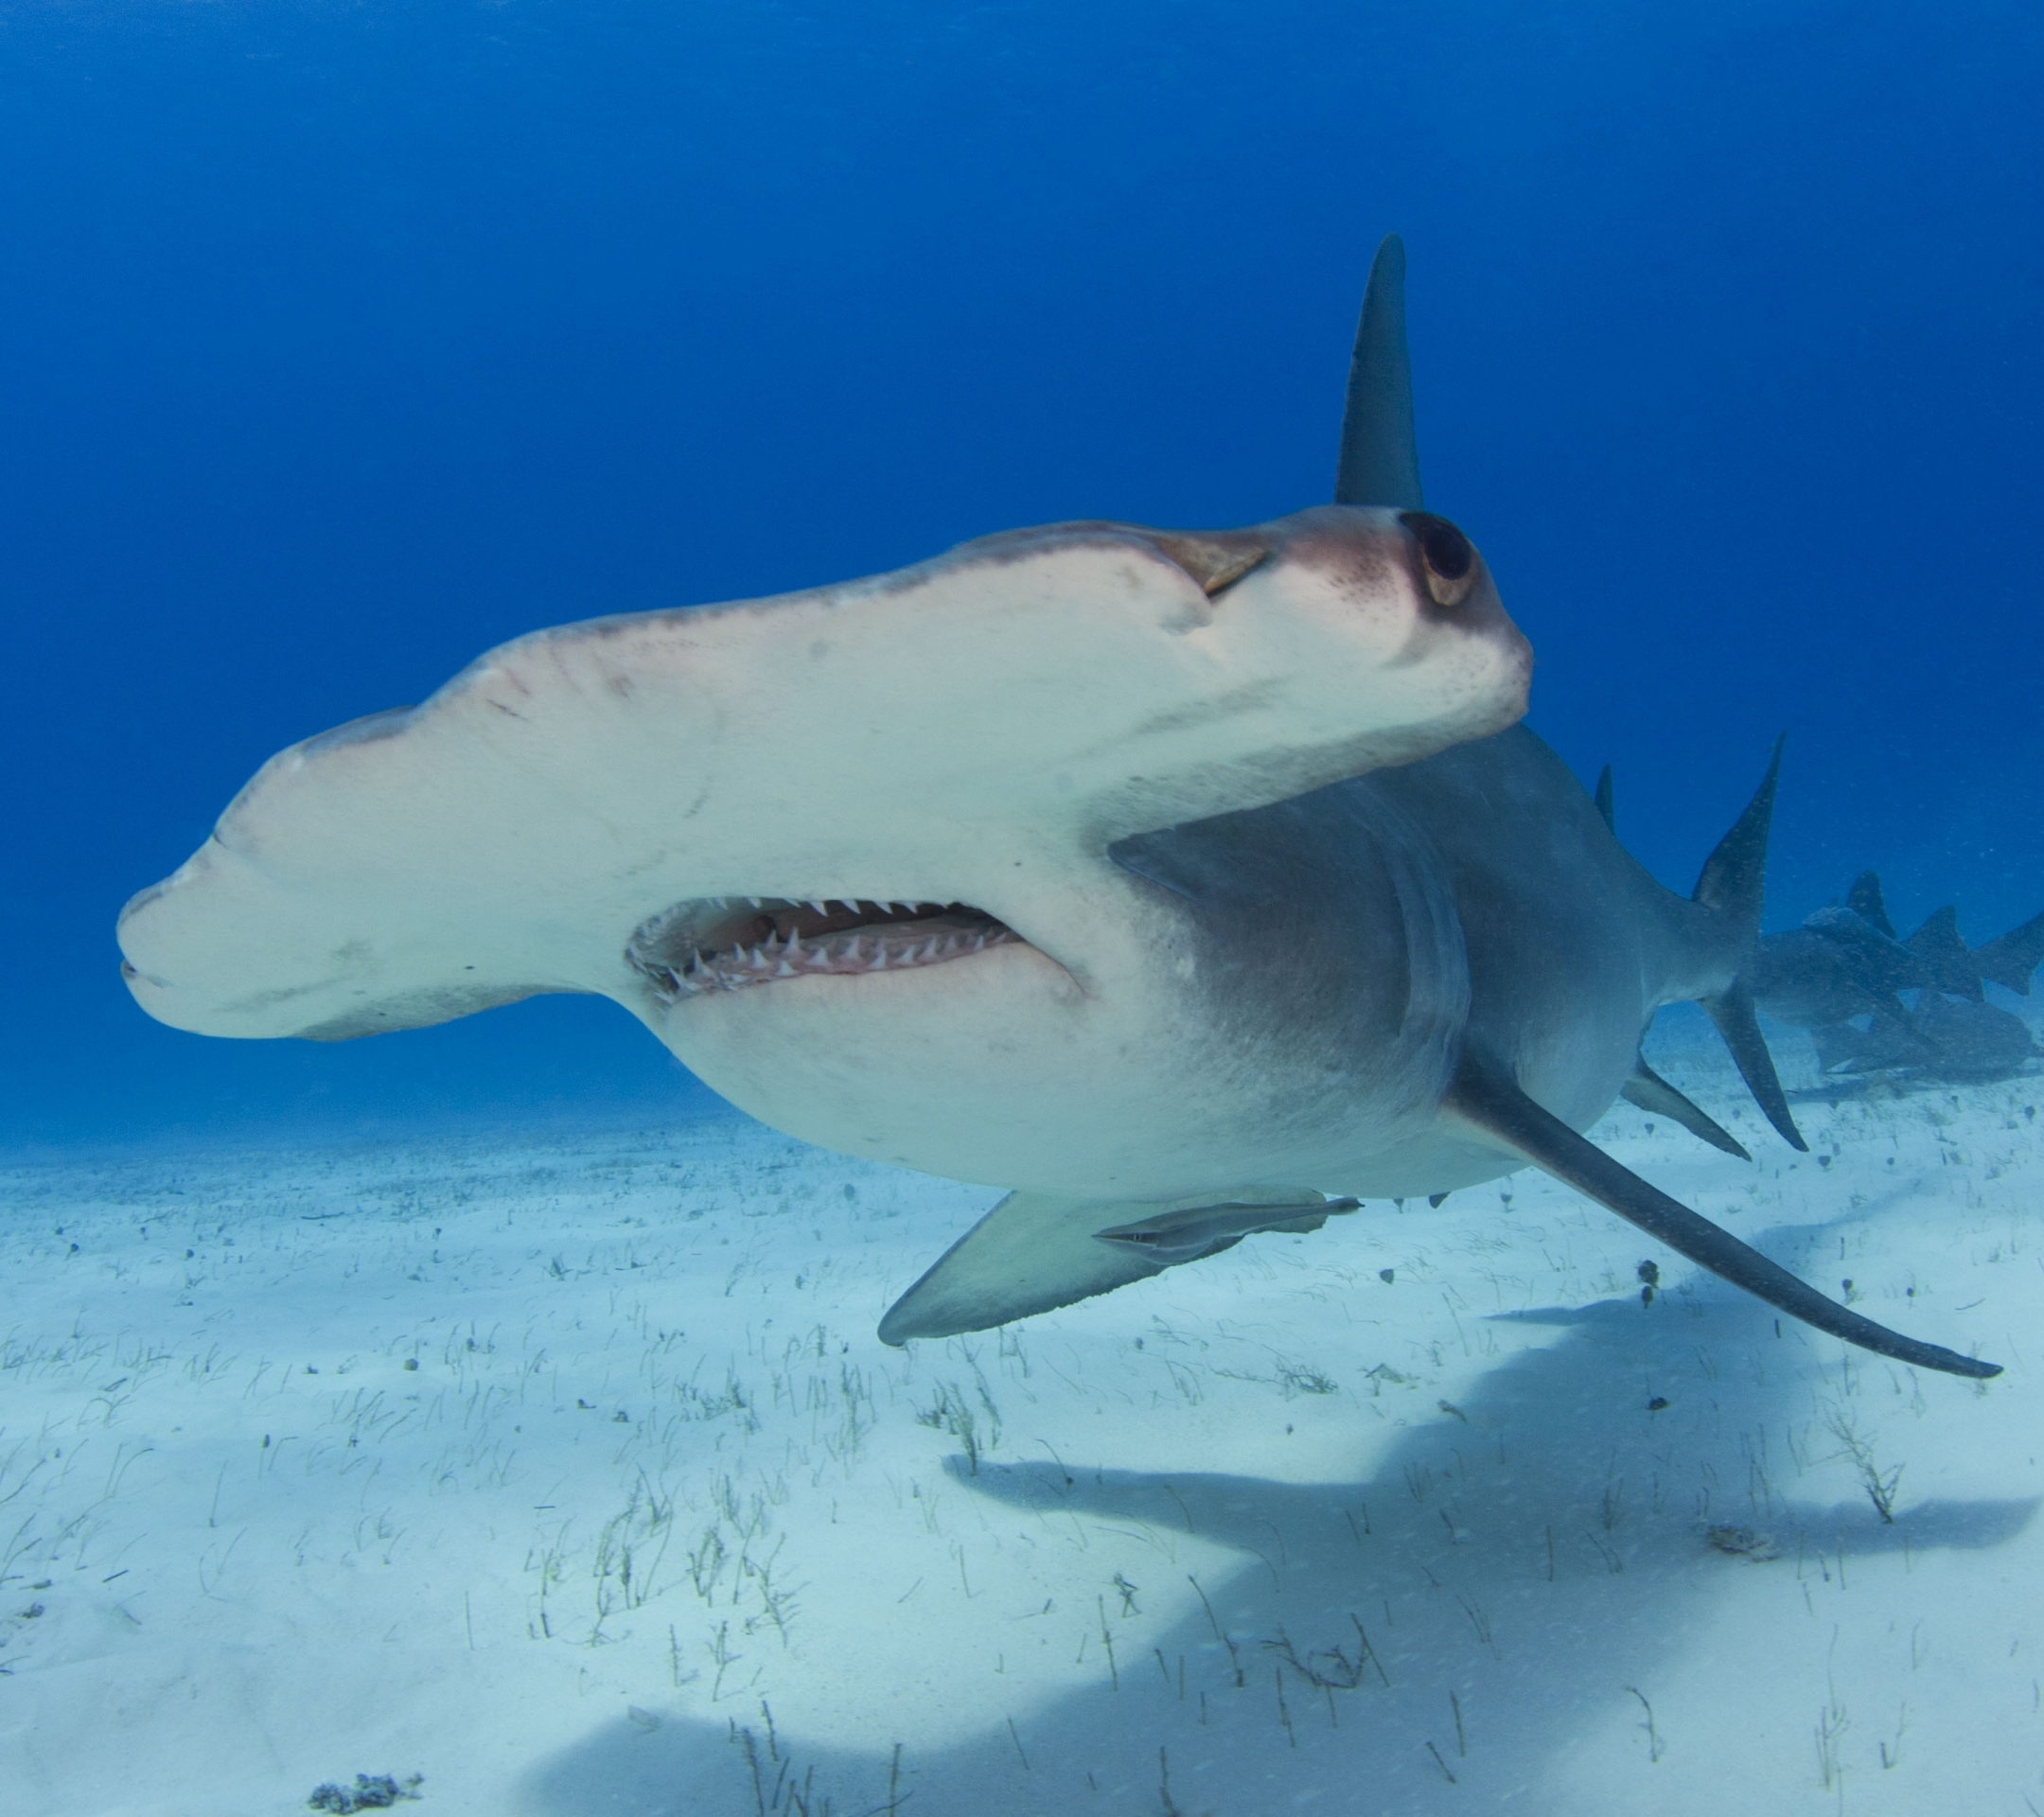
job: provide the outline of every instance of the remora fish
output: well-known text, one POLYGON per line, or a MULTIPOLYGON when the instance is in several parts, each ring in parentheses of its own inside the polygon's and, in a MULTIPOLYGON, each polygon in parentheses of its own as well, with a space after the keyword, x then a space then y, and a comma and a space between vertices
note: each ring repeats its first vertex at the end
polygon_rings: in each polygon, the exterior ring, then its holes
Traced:
POLYGON ((120 924, 129 984, 152 1015, 206 1033, 332 1039, 431 1023, 544 991, 603 992, 630 1009, 698 1076, 769 1125, 840 1151, 1015 1190, 896 1304, 880 1329, 889 1341, 987 1327, 1109 1289, 1261 1227, 1300 1227, 1354 1197, 1433 1195, 1539 1164, 1704 1266, 1823 1330, 1904 1361, 1980 1378, 1997 1367, 1900 1336, 1838 1305, 1630 1173, 1579 1136, 1622 1090, 1736 1151, 1737 1144, 1638 1059, 1640 1033, 1663 1002, 1705 1001, 1769 1116, 1800 1147, 1739 976, 1756 938, 1773 770, 1684 901, 1632 863, 1558 758, 1520 729, 1529 659, 1473 546, 1420 498, 1403 325, 1401 247, 1390 238, 1374 264, 1351 371, 1335 505, 1225 534, 1085 522, 992 538, 893 575, 759 602, 624 617, 532 635, 487 655, 423 706, 361 720, 273 758, 179 873, 131 902, 120 924))

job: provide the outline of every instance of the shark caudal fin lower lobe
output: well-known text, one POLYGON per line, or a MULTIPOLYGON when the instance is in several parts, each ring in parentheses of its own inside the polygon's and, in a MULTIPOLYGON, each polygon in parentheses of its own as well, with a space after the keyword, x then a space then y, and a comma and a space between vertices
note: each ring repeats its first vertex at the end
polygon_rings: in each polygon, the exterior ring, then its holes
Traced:
MULTIPOLYGON (((1764 904, 1765 863, 1783 742, 1778 736, 1764 778, 1742 814, 1705 862, 1692 897, 1697 903, 1728 918, 1749 954, 1757 941, 1764 904)), ((1773 1127, 1796 1151, 1808 1152, 1795 1122, 1760 1029, 1751 990, 1737 979, 1724 993, 1702 1000, 1702 1006, 1721 1034, 1747 1086, 1773 1127)))

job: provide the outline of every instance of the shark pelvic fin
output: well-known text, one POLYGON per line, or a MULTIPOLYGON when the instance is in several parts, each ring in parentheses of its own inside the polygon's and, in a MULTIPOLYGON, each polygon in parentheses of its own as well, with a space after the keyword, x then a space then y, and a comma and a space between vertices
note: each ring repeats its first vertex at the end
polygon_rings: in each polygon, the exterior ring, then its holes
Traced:
POLYGON ((1424 507, 1418 468, 1403 292, 1405 260, 1402 240, 1395 234, 1384 237, 1373 259, 1351 361, 1333 499, 1335 503, 1418 510, 1424 507))
POLYGON ((897 1347, 911 1338, 946 1336, 987 1329, 1090 1297, 1231 1246, 1253 1230, 1316 1230, 1330 1214, 1355 1210, 1357 1204, 1299 1188, 1240 1191, 1222 1203, 1209 1193, 1163 1205, 1072 1198, 1031 1192, 1012 1192, 954 1245, 890 1308, 878 1328, 882 1341, 897 1347))
POLYGON ((1670 1119, 1713 1146, 1742 1160, 1752 1161, 1751 1154, 1724 1129, 1684 1095, 1653 1071, 1640 1054, 1632 1076, 1621 1088, 1621 1096, 1640 1109, 1670 1119))
POLYGON ((1442 1102, 1442 1109, 1486 1142, 1513 1153, 1615 1212, 1679 1254, 1791 1316, 1857 1346, 1916 1367, 1983 1380, 2001 1373, 2000 1367, 1896 1333, 1826 1298, 1798 1278, 1637 1176, 1529 1098, 1503 1069, 1465 1050, 1442 1102))

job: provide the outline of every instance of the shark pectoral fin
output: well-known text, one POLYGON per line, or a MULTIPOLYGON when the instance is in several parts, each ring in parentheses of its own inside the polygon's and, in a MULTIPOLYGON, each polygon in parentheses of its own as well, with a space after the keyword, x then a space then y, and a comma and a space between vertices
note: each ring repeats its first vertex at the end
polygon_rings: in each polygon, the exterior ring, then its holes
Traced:
POLYGON ((895 1302, 877 1330, 883 1342, 899 1347, 910 1338, 945 1336, 984 1330, 1104 1293, 1161 1271, 1166 1261, 1095 1242, 1094 1231, 1137 1208, 1125 1203, 1084 1200, 1030 1192, 1013 1192, 1003 1199, 895 1302))
POLYGON ((1896 1333, 1826 1298, 1793 1275, 1648 1184, 1531 1100, 1503 1069, 1465 1052, 1442 1102, 1442 1109, 1489 1144, 1512 1152, 1608 1208, 1687 1259, 1804 1322, 1861 1348, 1912 1365, 1978 1380, 1999 1375, 2000 1367, 1896 1333))
POLYGON ((1636 1058, 1635 1072, 1621 1088, 1621 1097, 1642 1110, 1669 1118, 1710 1144, 1743 1160, 1752 1161, 1751 1154, 1714 1120, 1663 1078, 1652 1071, 1642 1055, 1636 1058))
POLYGON ((1743 982, 1736 982, 1721 995, 1702 1000, 1701 1006, 1720 1033, 1746 1085, 1772 1126, 1796 1151, 1807 1153, 1809 1148, 1795 1123, 1760 1027, 1751 992, 1743 982))
POLYGON ((1243 1190, 1225 1205, 1204 1196, 1163 1205, 1072 1198, 1031 1192, 1012 1192, 954 1245, 890 1308, 878 1328, 883 1342, 898 1346, 911 1338, 946 1336, 987 1329, 1102 1294, 1226 1247, 1253 1229, 1316 1228, 1328 1214, 1355 1209, 1354 1200, 1330 1200, 1298 1189, 1243 1190))

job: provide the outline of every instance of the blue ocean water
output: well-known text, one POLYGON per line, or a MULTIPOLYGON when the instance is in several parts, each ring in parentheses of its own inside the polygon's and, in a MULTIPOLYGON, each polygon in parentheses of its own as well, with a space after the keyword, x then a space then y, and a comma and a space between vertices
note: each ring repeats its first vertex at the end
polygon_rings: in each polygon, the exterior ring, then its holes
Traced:
POLYGON ((1878 865, 1903 919, 1954 898, 1976 942, 2044 900, 2044 734, 2035 707, 2040 161, 2044 25, 2018 5, 1770 4, 1674 10, 1601 4, 988 6, 651 4, 24 4, 0 14, 0 562, 8 610, 5 1127, 17 1143, 565 1113, 696 1101, 667 1060, 608 1005, 549 999, 402 1040, 319 1050, 203 1043, 149 1024, 119 984, 110 929, 123 898, 178 863, 266 754, 321 727, 421 697, 485 645, 530 627, 601 612, 764 593, 898 565, 977 533, 1074 516, 1220 527, 1325 498, 1348 339, 1371 247, 1403 233, 1428 499, 1476 537, 1540 657, 1532 720, 1583 773, 1617 764, 1626 837, 1661 876, 1683 886, 1787 728, 1770 919, 1789 924, 1878 865))
POLYGON ((1619 832, 1660 878, 1685 891, 1787 731, 1767 921, 1788 928, 1874 867, 1902 928, 1948 901, 1975 944, 2044 908, 2037 429, 2044 416, 2044 17, 2017 4, 1230 1, 1082 8, 1065 0, 15 0, 0 9, 0 1808, 48 1817, 195 1817, 358 1806, 545 1817, 1087 1811, 1937 1812, 2037 1807, 2035 1369, 2036 1075, 1835 1092, 1782 1043, 1809 1154, 1769 1132, 1698 1013, 1665 1017, 1648 1052, 1755 1155, 1748 1167, 1626 1105, 1595 1132, 1609 1153, 1847 1305, 2007 1366, 1991 1385, 1906 1369, 1776 1317, 1538 1172, 1274 1236, 983 1337, 883 1347, 879 1315, 996 1195, 810 1148, 743 1122, 607 1000, 549 997, 401 1036, 335 1045, 202 1040, 150 1021, 119 980, 113 923, 126 897, 173 870, 273 750, 432 689, 504 638, 590 615, 760 595, 894 568, 986 532, 1076 517, 1220 529, 1327 500, 1357 302, 1379 238, 1402 234, 1427 503, 1469 530, 1538 655, 1531 722, 1584 778, 1615 766, 1619 832))

